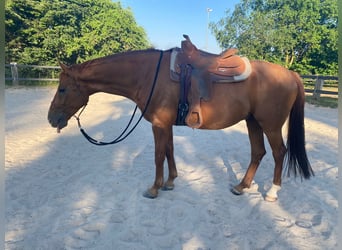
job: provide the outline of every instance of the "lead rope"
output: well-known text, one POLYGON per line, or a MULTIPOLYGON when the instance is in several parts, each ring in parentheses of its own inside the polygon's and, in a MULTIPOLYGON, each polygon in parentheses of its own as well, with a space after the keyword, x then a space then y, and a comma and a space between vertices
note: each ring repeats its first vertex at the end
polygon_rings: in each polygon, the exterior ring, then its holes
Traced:
POLYGON ((115 139, 109 142, 105 142, 99 141, 95 139, 88 135, 82 127, 80 121, 80 116, 84 110, 87 104, 83 106, 82 110, 80 112, 77 116, 75 114, 74 116, 78 123, 78 127, 79 127, 81 132, 86 139, 91 143, 98 146, 102 146, 115 144, 120 142, 127 138, 133 131, 137 126, 143 117, 146 112, 151 100, 159 73, 161 61, 163 56, 163 51, 160 51, 160 55, 155 74, 153 83, 152 88, 145 107, 139 118, 133 127, 125 134, 132 122, 138 108, 138 106, 136 105, 132 115, 126 127, 120 135, 115 139))

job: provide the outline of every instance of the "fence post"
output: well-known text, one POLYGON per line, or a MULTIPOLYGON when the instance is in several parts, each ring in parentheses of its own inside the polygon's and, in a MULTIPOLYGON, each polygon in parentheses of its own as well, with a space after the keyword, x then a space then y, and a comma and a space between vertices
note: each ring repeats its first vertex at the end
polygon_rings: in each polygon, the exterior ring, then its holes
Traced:
POLYGON ((321 90, 323 89, 324 81, 323 79, 318 77, 315 82, 315 86, 313 94, 313 98, 316 100, 319 100, 320 98, 321 90))
POLYGON ((18 71, 17 63, 16 62, 12 62, 10 63, 11 67, 12 81, 13 85, 18 85, 19 82, 18 71))

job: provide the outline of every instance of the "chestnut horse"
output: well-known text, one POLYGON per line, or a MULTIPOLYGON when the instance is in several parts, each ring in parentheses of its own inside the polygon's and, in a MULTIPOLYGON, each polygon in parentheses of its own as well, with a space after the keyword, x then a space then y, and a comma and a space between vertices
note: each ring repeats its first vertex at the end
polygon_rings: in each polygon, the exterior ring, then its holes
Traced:
MULTIPOLYGON (((302 82, 298 74, 278 65, 262 61, 251 61, 252 73, 247 79, 241 82, 232 84, 214 83, 212 89, 212 99, 201 103, 202 115, 203 122, 200 129, 218 130, 231 126, 242 120, 246 120, 251 148, 251 159, 245 175, 241 182, 230 190, 235 194, 242 194, 245 188, 249 188, 259 165, 266 152, 264 144, 264 133, 267 138, 271 147, 275 164, 273 180, 273 185, 266 195, 266 200, 273 201, 277 199, 277 192, 280 188, 284 159, 287 155, 286 166, 289 174, 298 175, 307 179, 314 175, 306 154, 304 130, 304 108, 305 96, 302 82), (282 127, 289 116, 287 146, 283 144, 282 127)), ((81 108, 87 104, 90 95, 99 92, 103 92, 123 96, 135 102, 140 110, 144 110, 144 118, 151 123, 155 142, 155 162, 156 170, 154 184, 144 193, 146 197, 153 198, 157 197, 159 189, 172 190, 177 173, 174 156, 173 129, 177 116, 177 112, 180 95, 180 85, 171 81, 169 72, 170 68, 170 58, 172 50, 164 51, 151 49, 145 50, 121 53, 70 66, 61 64, 62 70, 59 85, 48 112, 48 119, 51 125, 59 131, 67 125, 69 119, 81 108), (169 174, 165 184, 163 178, 163 164, 167 158, 169 174), (153 89, 153 94, 148 102, 149 96, 153 89)))

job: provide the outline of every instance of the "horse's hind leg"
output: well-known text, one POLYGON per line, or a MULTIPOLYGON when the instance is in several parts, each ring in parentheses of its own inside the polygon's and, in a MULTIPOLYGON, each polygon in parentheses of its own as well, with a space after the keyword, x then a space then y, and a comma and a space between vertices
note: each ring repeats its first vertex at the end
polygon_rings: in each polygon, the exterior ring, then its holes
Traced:
POLYGON ((243 193, 243 188, 249 188, 254 177, 258 167, 262 159, 266 152, 264 142, 263 130, 259 124, 252 115, 246 120, 249 136, 251 147, 251 160, 248 168, 244 177, 240 183, 236 186, 231 189, 232 193, 239 195, 243 193))
POLYGON ((283 166, 284 159, 286 152, 286 148, 283 141, 281 130, 281 127, 279 130, 272 132, 265 132, 269 142, 272 149, 272 152, 275 163, 274 176, 273 180, 273 184, 271 188, 266 194, 265 200, 269 201, 276 201, 278 197, 277 196, 277 191, 279 191, 281 186, 281 178, 283 166))

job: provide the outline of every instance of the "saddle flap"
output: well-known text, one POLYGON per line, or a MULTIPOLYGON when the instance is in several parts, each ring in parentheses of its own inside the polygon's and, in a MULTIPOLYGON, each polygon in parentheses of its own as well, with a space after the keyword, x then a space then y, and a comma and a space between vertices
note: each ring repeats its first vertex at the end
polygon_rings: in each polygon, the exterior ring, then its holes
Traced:
POLYGON ((178 82, 180 81, 180 75, 181 71, 180 66, 182 64, 180 60, 179 59, 179 54, 181 53, 181 49, 179 48, 173 48, 171 53, 170 62, 170 76, 171 80, 178 82))

